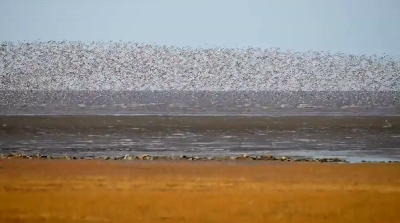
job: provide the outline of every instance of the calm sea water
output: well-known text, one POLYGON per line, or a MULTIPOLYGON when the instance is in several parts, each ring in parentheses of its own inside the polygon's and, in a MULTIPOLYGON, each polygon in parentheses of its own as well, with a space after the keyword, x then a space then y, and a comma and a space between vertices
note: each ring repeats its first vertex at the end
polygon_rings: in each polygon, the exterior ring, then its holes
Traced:
POLYGON ((298 157, 337 157, 357 162, 363 160, 400 160, 400 92, 393 91, 381 92, 343 92, 320 91, 310 92, 273 92, 229 91, 225 92, 197 91, 174 92, 169 91, 1 91, 0 104, 0 153, 19 152, 58 155, 64 154, 80 156, 120 156, 129 154, 181 155, 212 156, 250 154, 261 154, 282 155, 298 157))

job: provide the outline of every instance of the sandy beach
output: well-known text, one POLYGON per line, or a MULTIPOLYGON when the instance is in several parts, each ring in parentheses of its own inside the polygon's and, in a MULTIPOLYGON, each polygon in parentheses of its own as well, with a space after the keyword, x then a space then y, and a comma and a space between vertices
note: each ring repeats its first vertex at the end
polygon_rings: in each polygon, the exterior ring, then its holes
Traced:
POLYGON ((179 161, 135 161, 37 160, 13 159, 0 161, 0 222, 226 222, 381 222, 400 222, 398 211, 400 204, 400 163, 389 164, 372 163, 360 164, 314 163, 259 162, 241 162, 227 161, 223 162, 179 161))

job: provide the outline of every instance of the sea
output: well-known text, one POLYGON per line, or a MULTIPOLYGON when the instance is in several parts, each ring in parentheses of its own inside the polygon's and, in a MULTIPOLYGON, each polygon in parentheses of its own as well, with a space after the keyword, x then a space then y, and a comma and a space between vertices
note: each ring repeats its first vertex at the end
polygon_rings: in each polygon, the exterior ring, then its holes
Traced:
POLYGON ((2 91, 1 95, 7 95, 0 106, 0 153, 20 152, 27 154, 43 154, 57 156, 65 155, 91 157, 106 156, 115 157, 129 154, 206 156, 239 156, 243 154, 318 158, 333 157, 344 159, 350 162, 373 161, 400 161, 400 92, 246 92, 242 91, 220 92, 206 91, 202 92, 106 91, 2 91))

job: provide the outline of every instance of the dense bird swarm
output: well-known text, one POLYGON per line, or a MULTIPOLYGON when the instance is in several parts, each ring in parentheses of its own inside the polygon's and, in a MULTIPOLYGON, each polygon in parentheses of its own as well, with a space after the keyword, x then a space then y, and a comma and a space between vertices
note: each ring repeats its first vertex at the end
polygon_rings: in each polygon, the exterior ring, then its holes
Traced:
POLYGON ((149 45, 132 42, 94 42, 90 43, 59 41, 20 43, 2 42, 0 50, 0 89, 7 90, 136 90, 230 91, 234 90, 271 91, 395 91, 400 89, 400 58, 386 55, 382 56, 351 55, 340 53, 310 51, 304 52, 282 51, 278 49, 243 48, 232 49, 228 48, 213 48, 207 49, 186 47, 182 48, 169 46, 149 45))

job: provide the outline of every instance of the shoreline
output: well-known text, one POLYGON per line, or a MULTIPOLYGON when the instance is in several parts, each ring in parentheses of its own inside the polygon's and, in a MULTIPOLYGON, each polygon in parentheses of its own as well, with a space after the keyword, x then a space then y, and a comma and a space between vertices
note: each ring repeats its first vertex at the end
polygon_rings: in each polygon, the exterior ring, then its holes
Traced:
POLYGON ((210 156, 206 157, 202 156, 179 155, 173 155, 169 156, 165 155, 155 155, 143 154, 139 155, 129 154, 122 156, 87 156, 55 155, 37 154, 15 153, 10 153, 6 154, 0 154, 0 160, 11 159, 43 160, 95 160, 136 161, 151 161, 155 162, 160 161, 168 161, 166 162, 175 161, 216 161, 220 162, 233 161, 239 161, 280 162, 313 163, 400 163, 398 160, 374 160, 374 161, 366 159, 362 160, 360 157, 359 162, 351 162, 348 160, 335 157, 324 157, 320 158, 302 157, 277 156, 267 155, 249 155, 245 154, 238 156, 210 156))
MULTIPOLYGON (((271 161, 294 162, 314 162, 321 163, 325 162, 334 163, 349 163, 346 160, 337 158, 295 158, 287 156, 258 155, 255 156, 244 154, 240 156, 209 156, 211 157, 182 155, 176 156, 169 156, 153 155, 145 154, 137 155, 129 154, 122 156, 78 156, 62 155, 56 156, 41 154, 10 153, 8 154, 0 154, 0 159, 24 159, 31 160, 36 159, 47 160, 116 160, 116 161, 120 160, 135 161, 133 160, 152 161, 177 161, 181 160, 192 161, 271 161)), ((389 161, 392 162, 398 162, 396 161, 389 161)))

